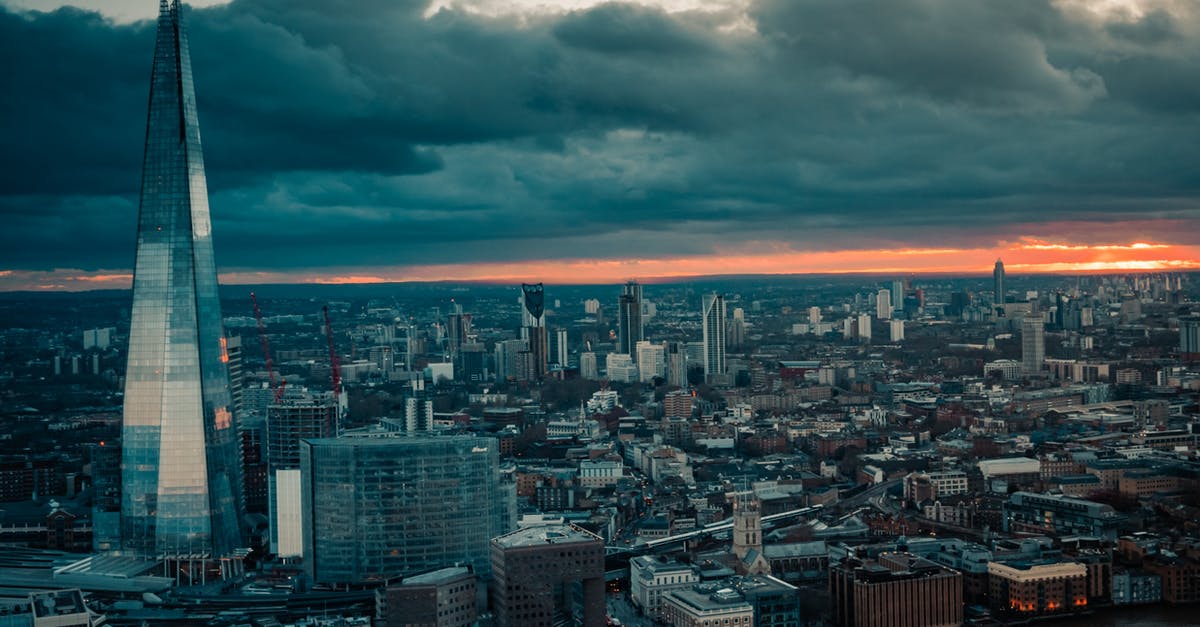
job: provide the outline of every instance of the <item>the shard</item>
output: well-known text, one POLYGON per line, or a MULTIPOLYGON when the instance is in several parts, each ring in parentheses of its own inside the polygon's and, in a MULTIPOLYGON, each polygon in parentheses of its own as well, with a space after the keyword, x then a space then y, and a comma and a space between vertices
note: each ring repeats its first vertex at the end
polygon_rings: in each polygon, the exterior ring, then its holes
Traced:
POLYGON ((122 458, 121 545, 126 552, 159 557, 219 558, 242 546, 239 529, 242 507, 238 451, 212 241, 208 200, 188 47, 178 0, 161 1, 152 73, 140 203, 128 363, 124 396, 122 458))

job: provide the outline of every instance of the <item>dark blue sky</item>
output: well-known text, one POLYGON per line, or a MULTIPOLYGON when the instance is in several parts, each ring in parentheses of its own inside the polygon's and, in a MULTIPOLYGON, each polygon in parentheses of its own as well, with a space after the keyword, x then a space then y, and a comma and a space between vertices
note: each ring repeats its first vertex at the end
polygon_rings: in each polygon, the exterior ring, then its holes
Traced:
MULTIPOLYGON (((228 272, 343 275, 435 265, 502 264, 511 269, 525 262, 682 259, 729 273, 717 259, 938 248, 991 252, 1033 240, 1073 244, 1164 243, 1192 263, 1200 240, 1200 9, 1195 2, 1141 2, 1131 10, 1093 13, 1066 2, 929 0, 732 0, 711 11, 670 11, 644 5, 603 3, 585 9, 492 15, 452 8, 433 11, 420 1, 237 0, 226 5, 190 10, 188 20, 219 265, 228 272)), ((0 270, 13 276, 60 270, 121 273, 131 266, 154 24, 118 20, 74 8, 39 13, 0 7, 0 50, 6 95, 0 99, 0 270)))

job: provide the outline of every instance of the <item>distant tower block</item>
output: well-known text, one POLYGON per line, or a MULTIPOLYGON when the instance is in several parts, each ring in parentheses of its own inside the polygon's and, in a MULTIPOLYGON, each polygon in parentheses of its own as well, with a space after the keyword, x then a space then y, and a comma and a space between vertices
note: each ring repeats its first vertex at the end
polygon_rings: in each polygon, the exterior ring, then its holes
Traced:
POLYGON ((995 263, 993 275, 994 283, 994 297, 993 302, 998 306, 1002 306, 1005 302, 1005 270, 1002 260, 998 259, 995 263))
POLYGON ((634 281, 630 281, 624 287, 619 299, 618 324, 618 352, 635 356, 637 342, 644 340, 644 325, 642 313, 642 286, 634 281))

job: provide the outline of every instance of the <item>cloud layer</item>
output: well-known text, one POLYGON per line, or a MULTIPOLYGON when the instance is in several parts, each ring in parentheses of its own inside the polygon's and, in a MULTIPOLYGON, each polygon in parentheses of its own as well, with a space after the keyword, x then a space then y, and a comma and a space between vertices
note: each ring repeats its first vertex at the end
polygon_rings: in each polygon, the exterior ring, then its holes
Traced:
MULTIPOLYGON (((277 272, 579 259, 664 259, 889 248, 989 248, 1031 237, 1064 244, 1119 244, 1137 241, 1200 245, 1200 162, 1200 13, 1192 2, 1146 2, 1138 12, 1093 13, 1078 4, 1023 0, 1000 3, 953 0, 757 0, 740 9, 671 12, 636 4, 608 3, 574 11, 492 15, 409 0, 238 0, 187 12, 219 263, 229 270, 277 272)), ((4 60, 6 98, 0 98, 0 214, 0 270, 119 269, 131 267, 153 29, 152 22, 119 24, 81 9, 42 13, 0 9, 0 59, 4 60)))

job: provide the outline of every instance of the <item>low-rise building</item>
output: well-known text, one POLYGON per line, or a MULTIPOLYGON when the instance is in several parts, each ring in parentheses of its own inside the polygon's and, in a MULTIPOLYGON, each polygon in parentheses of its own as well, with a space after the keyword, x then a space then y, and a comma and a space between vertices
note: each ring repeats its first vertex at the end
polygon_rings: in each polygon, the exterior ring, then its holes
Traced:
POLYGON ((1155 574, 1161 577, 1161 588, 1163 601, 1175 604, 1190 603, 1200 601, 1200 562, 1184 557, 1160 555, 1148 560, 1143 564, 1143 568, 1150 573, 1155 574))
POLYGON ((990 595, 993 610, 999 615, 1008 618, 1020 617, 1025 618, 1066 614, 1085 611, 1088 605, 1087 584, 1087 568, 1081 563, 1044 560, 1024 560, 989 563, 990 595))
POLYGON ((1124 517, 1115 511, 1110 505, 1059 495, 1017 492, 1012 494, 1004 505, 1003 527, 1005 531, 1059 535, 1089 535, 1115 541, 1120 524, 1124 521, 1124 517))
POLYGON ((664 598, 663 621, 674 627, 706 627, 717 625, 724 627, 751 627, 754 623, 754 608, 736 589, 710 584, 701 584, 692 587, 673 591, 664 598))
POLYGON ((1139 570, 1127 570, 1113 575, 1112 582, 1112 602, 1117 605, 1148 604, 1158 603, 1162 601, 1162 578, 1158 575, 1139 570))
POLYGON ((388 627, 468 627, 475 624, 477 619, 476 584, 475 575, 466 567, 450 567, 428 573, 405 578, 401 583, 376 590, 376 624, 388 627))
POLYGON ((646 615, 656 619, 662 618, 663 599, 670 592, 681 589, 689 588, 700 581, 699 574, 693 566, 672 561, 656 556, 639 556, 630 560, 630 596, 634 604, 641 608, 646 615))

